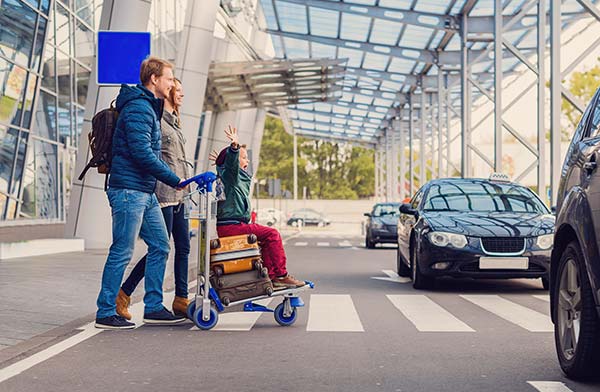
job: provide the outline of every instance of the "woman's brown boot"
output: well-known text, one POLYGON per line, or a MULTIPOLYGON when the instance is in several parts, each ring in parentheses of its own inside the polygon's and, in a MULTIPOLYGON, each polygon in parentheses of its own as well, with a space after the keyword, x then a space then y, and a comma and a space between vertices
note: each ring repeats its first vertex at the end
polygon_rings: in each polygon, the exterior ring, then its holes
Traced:
POLYGON ((130 296, 126 295, 124 291, 121 288, 116 299, 116 310, 117 314, 123 317, 128 320, 131 320, 132 316, 129 312, 128 309, 130 302, 130 296))
POLYGON ((182 316, 187 317, 187 308, 190 302, 187 298, 175 296, 172 306, 173 313, 177 316, 182 316))

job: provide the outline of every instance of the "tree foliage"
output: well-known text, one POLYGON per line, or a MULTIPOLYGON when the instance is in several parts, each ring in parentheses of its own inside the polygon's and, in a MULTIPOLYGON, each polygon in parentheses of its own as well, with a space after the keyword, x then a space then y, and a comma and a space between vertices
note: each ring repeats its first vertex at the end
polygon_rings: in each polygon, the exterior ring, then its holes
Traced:
MULTIPOLYGON (((589 102, 600 85, 600 66, 597 65, 587 71, 579 72, 573 72, 569 81, 569 91, 585 105, 589 102)), ((567 116, 569 123, 569 131, 563 132, 563 140, 566 135, 566 140, 570 140, 570 135, 576 128, 581 117, 582 113, 572 105, 565 99, 563 97, 561 105, 563 113, 567 116)))
MULTIPOLYGON (((298 189, 301 197, 303 187, 307 187, 307 193, 310 198, 328 199, 351 199, 364 198, 374 195, 374 151, 346 144, 326 142, 321 140, 311 140, 298 137, 299 154, 298 159, 298 189)), ((271 178, 280 178, 283 190, 293 191, 293 137, 286 133, 280 120, 267 116, 260 155, 260 164, 257 176, 259 180, 271 178)), ((262 190, 261 196, 265 195, 266 190, 262 190)))

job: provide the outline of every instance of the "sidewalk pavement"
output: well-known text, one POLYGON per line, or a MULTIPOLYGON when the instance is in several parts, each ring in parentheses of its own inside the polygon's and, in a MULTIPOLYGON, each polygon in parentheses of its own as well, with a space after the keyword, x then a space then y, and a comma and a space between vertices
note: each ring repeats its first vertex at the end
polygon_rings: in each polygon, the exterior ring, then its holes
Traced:
MULTIPOLYGON (((89 251, 22 258, 0 261, 0 368, 42 349, 74 333, 74 329, 95 320, 96 300, 99 290, 102 271, 109 250, 87 250, 89 251)), ((189 281, 195 281, 197 268, 197 237, 193 237, 191 244, 189 281)), ((173 272, 173 252, 171 252, 165 275, 165 292, 174 289, 173 272)), ((142 301, 144 290, 143 281, 132 295, 132 303, 142 301)), ((146 251, 144 244, 139 245, 134 253, 133 260, 138 260, 146 251)), ((282 236, 284 240, 295 233, 286 231, 282 236)), ((126 275, 135 264, 131 262, 126 271, 126 275)))

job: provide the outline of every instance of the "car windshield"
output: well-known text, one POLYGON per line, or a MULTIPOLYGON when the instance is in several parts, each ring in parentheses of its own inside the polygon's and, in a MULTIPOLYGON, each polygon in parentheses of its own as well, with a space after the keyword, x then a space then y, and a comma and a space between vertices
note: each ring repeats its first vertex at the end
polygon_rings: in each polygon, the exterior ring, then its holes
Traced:
POLYGON ((399 205, 376 205, 374 209, 373 216, 394 215, 399 215, 399 205))
POLYGON ((532 191, 525 187, 509 183, 493 183, 486 181, 472 181, 470 182, 451 182, 435 184, 430 187, 423 209, 425 211, 449 211, 504 212, 534 213, 543 214, 549 213, 547 208, 532 191))

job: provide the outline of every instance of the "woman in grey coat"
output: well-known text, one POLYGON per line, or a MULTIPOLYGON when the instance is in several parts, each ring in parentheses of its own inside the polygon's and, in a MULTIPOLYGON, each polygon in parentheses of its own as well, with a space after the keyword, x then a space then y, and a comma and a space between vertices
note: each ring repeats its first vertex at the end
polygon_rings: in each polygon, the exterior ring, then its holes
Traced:
MULTIPOLYGON (((190 250, 189 222, 185 215, 184 196, 189 192, 189 188, 177 189, 166 185, 161 182, 157 182, 155 193, 160 204, 169 236, 173 236, 175 247, 174 274, 175 280, 175 298, 173 304, 173 313, 185 316, 188 303, 188 261, 190 250)), ((176 175, 182 178, 189 178, 189 169, 193 167, 186 159, 184 146, 185 142, 180 126, 179 110, 183 101, 184 96, 181 82, 175 78, 175 84, 170 93, 168 98, 164 100, 164 108, 161 123, 161 153, 162 159, 176 175)), ((116 312, 127 319, 132 319, 128 309, 131 294, 144 276, 146 255, 136 265, 126 280, 122 285, 116 300, 116 312)))

